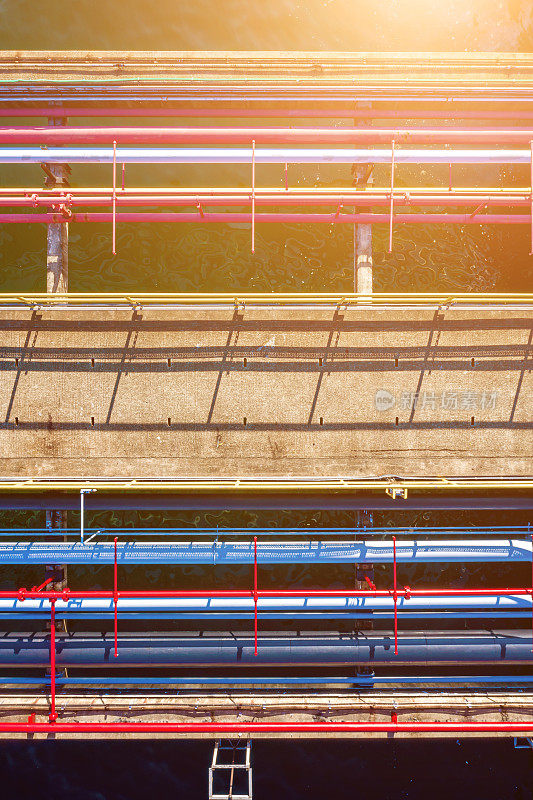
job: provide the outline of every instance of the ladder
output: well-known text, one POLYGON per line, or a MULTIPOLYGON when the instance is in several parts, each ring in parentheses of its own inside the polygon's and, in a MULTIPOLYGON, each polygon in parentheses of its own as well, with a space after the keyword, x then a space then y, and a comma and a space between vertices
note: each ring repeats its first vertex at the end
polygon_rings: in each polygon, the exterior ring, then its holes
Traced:
POLYGON ((212 762, 209 768, 209 800, 252 800, 251 740, 242 741, 238 740, 221 740, 217 741, 214 748, 212 762))

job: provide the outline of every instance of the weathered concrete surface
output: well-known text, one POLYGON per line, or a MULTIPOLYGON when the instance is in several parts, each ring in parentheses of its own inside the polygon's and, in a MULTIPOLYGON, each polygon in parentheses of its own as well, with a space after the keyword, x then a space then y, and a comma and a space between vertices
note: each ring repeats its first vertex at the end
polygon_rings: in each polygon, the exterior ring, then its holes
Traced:
MULTIPOLYGON (((336 722, 368 723, 390 723, 392 713, 396 711, 398 723, 469 723, 530 722, 533 734, 533 698, 523 694, 488 692, 459 692, 417 693, 357 691, 340 694, 333 691, 315 694, 301 693, 296 694, 215 692, 207 694, 196 692, 194 696, 162 694, 148 690, 143 697, 104 692, 89 695, 61 694, 57 696, 58 722, 154 722, 193 723, 197 722, 245 724, 249 722, 291 723, 336 722)), ((49 709, 49 696, 34 694, 0 695, 0 723, 26 722, 29 714, 36 714, 36 722, 46 722, 49 709)), ((252 733, 251 738, 391 738, 393 734, 377 732, 337 733, 252 733)), ((44 734, 33 734, 32 738, 137 738, 177 738, 177 734, 129 733, 55 733, 51 732, 44 734)), ((511 733, 456 733, 403 732, 394 734, 394 738, 509 737, 511 733)), ((220 738, 220 733, 183 733, 186 738, 220 738)), ((0 738, 28 738, 26 734, 0 733, 0 738)))
POLYGON ((475 309, 310 307, 240 308, 229 307, 60 309, 0 310, 0 476, 189 476, 405 476, 525 476, 533 473, 533 393, 532 310, 489 307, 475 309))

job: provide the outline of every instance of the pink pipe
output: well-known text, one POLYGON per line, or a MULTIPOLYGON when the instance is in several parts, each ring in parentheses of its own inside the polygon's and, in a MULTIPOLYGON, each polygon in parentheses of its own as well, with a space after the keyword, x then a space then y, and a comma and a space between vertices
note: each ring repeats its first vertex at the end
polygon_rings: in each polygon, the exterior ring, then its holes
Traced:
MULTIPOLYGON (((298 195, 287 190, 285 194, 260 194, 256 188, 255 201, 256 206, 308 206, 329 205, 337 207, 341 204, 353 206, 390 206, 390 192, 369 194, 335 195, 316 194, 298 195)), ((528 193, 521 196, 475 195, 456 195, 447 193, 440 195, 415 195, 396 189, 394 195, 394 206, 439 206, 444 207, 467 206, 474 207, 479 205, 497 207, 530 207, 530 201, 528 193)), ((179 207, 196 206, 199 201, 208 206, 244 206, 249 204, 253 194, 227 195, 213 195, 131 194, 118 191, 116 197, 117 206, 172 206, 179 207)), ((0 207, 17 207, 30 208, 65 204, 69 207, 98 207, 112 204, 113 193, 94 195, 74 194, 71 189, 58 193, 47 193, 23 196, 17 195, 0 195, 0 207)))
MULTIPOLYGON (((121 212, 116 215, 117 221, 129 223, 138 222, 191 223, 251 223, 252 217, 251 213, 212 213, 203 211, 194 213, 154 212, 121 212)), ((452 214, 410 213, 393 215, 395 223, 410 224, 435 224, 439 223, 467 225, 472 224, 531 224, 531 216, 515 214, 452 214)), ((335 214, 275 213, 255 213, 255 223, 309 224, 314 223, 330 224, 347 223, 377 224, 390 222, 390 214, 384 213, 335 214)), ((41 223, 46 224, 68 222, 112 222, 113 214, 109 212, 90 212, 88 213, 73 213, 66 216, 55 213, 27 214, 0 214, 0 223, 18 224, 29 223, 41 223)))
POLYGON ((111 144, 115 139, 120 146, 137 144, 154 145, 250 145, 253 138, 258 146, 272 144, 286 145, 323 144, 353 145, 367 143, 389 143, 393 140, 398 144, 480 143, 505 144, 528 144, 533 138, 533 128, 504 128, 500 129, 406 128, 401 129, 353 128, 227 128, 205 127, 190 128, 180 127, 104 127, 0 127, 0 145, 86 145, 111 144))
POLYGON ((430 722, 404 723, 400 722, 380 723, 367 722, 359 723, 335 722, 313 723, 265 723, 261 722, 225 723, 200 722, 190 723, 150 723, 146 722, 128 723, 63 722, 47 723, 0 723, 0 733, 88 733, 173 733, 177 734, 218 733, 236 734, 241 733, 400 733, 432 732, 475 733, 491 733, 502 732, 513 734, 533 732, 533 718, 531 722, 470 722, 450 723, 430 722))
POLYGON ((525 121, 533 118, 533 111, 524 109, 520 111, 508 110, 471 109, 465 110, 453 108, 446 109, 424 110, 408 107, 404 109, 383 108, 379 109, 343 108, 328 107, 324 108, 263 108, 259 109, 243 108, 185 108, 181 107, 127 108, 122 106, 114 108, 84 107, 25 107, 19 108, 0 107, 0 118, 35 117, 60 118, 83 117, 132 117, 215 118, 292 118, 405 119, 491 119, 525 121))

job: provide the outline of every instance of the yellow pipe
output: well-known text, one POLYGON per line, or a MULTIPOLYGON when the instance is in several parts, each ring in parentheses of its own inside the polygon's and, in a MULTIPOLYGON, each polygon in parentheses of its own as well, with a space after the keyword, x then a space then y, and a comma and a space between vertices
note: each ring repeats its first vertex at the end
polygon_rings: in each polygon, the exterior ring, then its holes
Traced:
POLYGON ((356 493, 361 491, 398 492, 438 490, 449 494, 460 490, 481 491, 516 490, 533 490, 533 478, 514 479, 496 478, 463 479, 457 478, 419 478, 396 480, 382 478, 377 480, 341 478, 307 479, 277 479, 267 477, 263 479, 253 478, 169 480, 137 479, 120 480, 116 479, 50 479, 35 478, 0 480, 0 493, 34 491, 44 492, 57 491, 78 492, 82 489, 92 489, 101 492, 175 492, 221 494, 228 492, 243 494, 252 493, 268 494, 273 492, 292 493, 356 493))
POLYGON ((7 293, 0 294, 0 306, 24 305, 31 306, 59 306, 66 309, 70 306, 85 304, 124 304, 132 306, 147 304, 165 305, 169 304, 206 305, 204 304, 255 305, 331 304, 340 305, 360 304, 367 305, 451 305, 457 303, 472 305, 503 304, 533 304, 533 293, 396 293, 375 293, 371 295, 350 293, 338 294, 320 292, 310 293, 245 293, 241 294, 227 293, 144 293, 77 293, 53 294, 33 293, 29 294, 7 293))

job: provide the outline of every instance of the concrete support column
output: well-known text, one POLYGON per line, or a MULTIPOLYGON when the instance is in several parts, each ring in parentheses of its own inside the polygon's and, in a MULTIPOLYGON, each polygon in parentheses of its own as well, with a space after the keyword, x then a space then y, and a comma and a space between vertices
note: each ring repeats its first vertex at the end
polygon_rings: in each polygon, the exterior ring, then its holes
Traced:
MULTIPOLYGON (((46 289, 47 293, 64 293, 68 291, 68 222, 63 223, 55 223, 47 225, 47 258, 46 289)), ((45 184, 45 188, 68 187, 68 179, 69 169, 67 165, 57 164, 49 164, 45 169, 47 177, 45 184)))
MULTIPOLYGON (((364 294, 371 294, 373 290, 373 269, 372 246, 372 226, 368 224, 354 224, 354 292, 364 294)), ((367 186, 371 186, 373 182, 372 171, 372 165, 365 164, 352 166, 353 186, 363 189, 367 186)), ((360 103, 361 107, 371 108, 371 103, 360 103)), ((363 211, 363 209, 354 209, 354 211, 363 211)), ((354 120, 355 125, 359 123, 354 120)))

